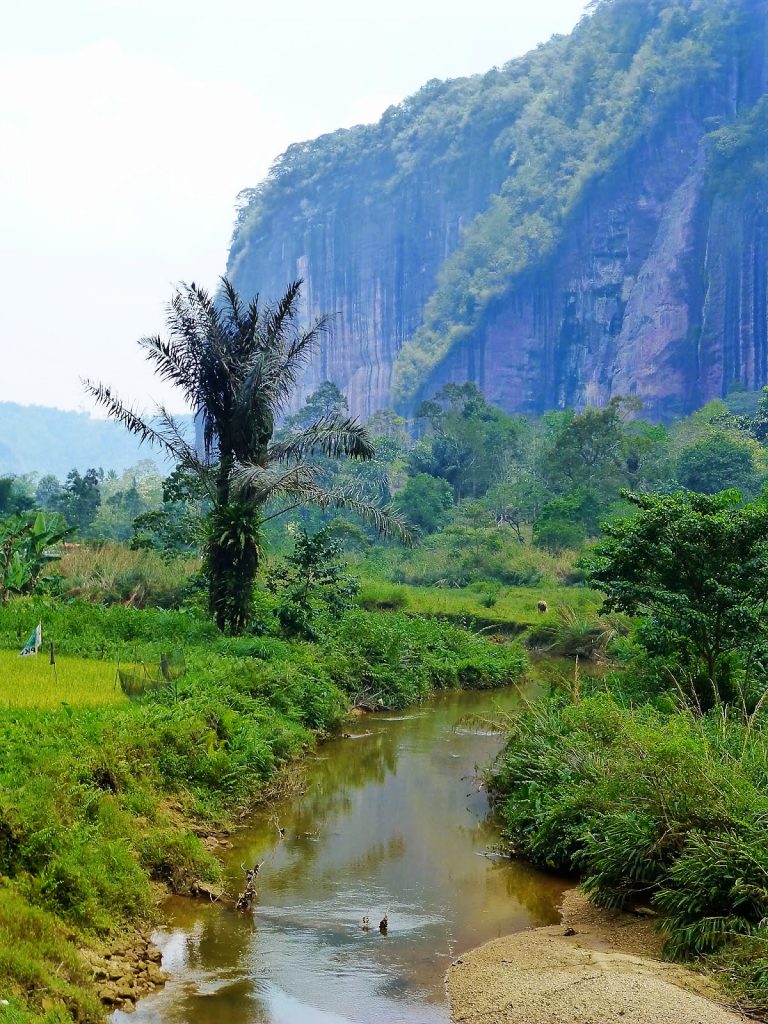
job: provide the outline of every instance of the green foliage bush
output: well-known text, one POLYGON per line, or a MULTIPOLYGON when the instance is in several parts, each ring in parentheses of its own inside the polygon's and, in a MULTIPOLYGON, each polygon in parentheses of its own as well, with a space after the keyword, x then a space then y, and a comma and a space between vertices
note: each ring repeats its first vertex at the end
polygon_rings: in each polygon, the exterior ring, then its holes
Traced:
POLYGON ((763 829, 768 811, 768 741, 761 730, 715 712, 703 718, 690 713, 665 714, 649 706, 630 708, 604 691, 574 702, 558 694, 527 708, 511 724, 509 741, 489 775, 489 783, 501 815, 510 849, 534 862, 567 873, 578 873, 589 896, 601 906, 618 907, 649 902, 663 912, 667 954, 677 959, 710 954, 731 965, 745 984, 763 988, 751 995, 768 1002, 768 989, 741 955, 742 943, 768 939, 768 846, 763 829))
POLYGON ((421 698, 432 689, 459 687, 487 688, 515 682, 526 668, 524 651, 516 645, 496 645, 459 627, 439 621, 406 616, 402 614, 376 615, 359 612, 345 616, 331 637, 324 660, 330 675, 356 702, 374 706, 403 706, 421 698))
POLYGON ((268 591, 278 597, 274 611, 284 635, 313 640, 319 638, 328 619, 338 619, 351 608, 358 591, 358 581, 347 572, 347 567, 341 560, 342 547, 327 527, 310 536, 301 528, 295 538, 293 551, 267 577, 268 591))

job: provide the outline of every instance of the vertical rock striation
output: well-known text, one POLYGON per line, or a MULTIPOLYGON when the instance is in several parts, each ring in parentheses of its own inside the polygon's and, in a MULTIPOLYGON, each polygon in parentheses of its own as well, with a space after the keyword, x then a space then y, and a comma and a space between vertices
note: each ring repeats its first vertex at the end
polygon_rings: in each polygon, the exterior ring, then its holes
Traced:
POLYGON ((482 77, 430 84, 375 125, 340 132, 288 149, 261 187, 247 192, 233 239, 228 272, 242 291, 278 295, 290 278, 304 277, 306 316, 337 312, 334 335, 303 381, 303 395, 328 378, 345 390, 352 412, 363 417, 394 403, 407 411, 448 381, 474 380, 492 401, 510 411, 538 412, 568 405, 602 404, 616 394, 637 394, 652 418, 667 419, 724 394, 736 380, 751 389, 768 383, 768 62, 768 0, 647 0, 605 0, 573 33, 482 77))

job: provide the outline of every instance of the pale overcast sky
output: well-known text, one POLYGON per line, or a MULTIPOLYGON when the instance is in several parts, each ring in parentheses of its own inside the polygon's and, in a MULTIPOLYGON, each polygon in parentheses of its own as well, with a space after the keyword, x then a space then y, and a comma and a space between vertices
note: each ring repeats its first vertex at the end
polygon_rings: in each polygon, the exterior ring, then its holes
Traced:
POLYGON ((0 357, 0 400, 91 409, 78 380, 85 375, 106 381, 143 407, 158 398, 179 406, 153 379, 134 342, 141 336, 162 331, 165 306, 177 280, 198 281, 213 289, 225 266, 237 192, 258 182, 289 143, 370 120, 429 80, 483 72, 529 50, 553 34, 569 32, 583 13, 587 0, 391 0, 379 5, 331 0, 0 0, 0 357))

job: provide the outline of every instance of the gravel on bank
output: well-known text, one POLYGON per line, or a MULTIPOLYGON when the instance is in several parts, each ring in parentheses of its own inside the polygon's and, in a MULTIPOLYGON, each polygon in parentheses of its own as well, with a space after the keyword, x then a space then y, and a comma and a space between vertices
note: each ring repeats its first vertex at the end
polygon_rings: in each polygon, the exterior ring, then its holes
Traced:
POLYGON ((670 1024, 735 1024, 749 1019, 715 1001, 716 993, 710 978, 654 958, 660 956, 661 941, 653 921, 634 915, 601 911, 591 906, 581 892, 572 889, 564 900, 561 925, 530 930, 490 942, 456 960, 447 973, 447 987, 455 1024, 670 1024))

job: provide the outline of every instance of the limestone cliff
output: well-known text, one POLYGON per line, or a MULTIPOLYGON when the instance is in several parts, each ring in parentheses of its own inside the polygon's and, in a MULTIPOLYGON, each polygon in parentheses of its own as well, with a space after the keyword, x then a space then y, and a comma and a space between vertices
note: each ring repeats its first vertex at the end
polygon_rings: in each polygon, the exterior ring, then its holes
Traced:
POLYGON ((306 316, 338 311, 334 337, 304 379, 304 394, 329 378, 347 393, 351 409, 360 416, 394 403, 407 410, 449 380, 474 379, 494 402, 511 411, 537 412, 566 405, 602 404, 615 394, 637 394, 652 417, 668 418, 724 393, 735 380, 754 388, 768 382, 768 47, 768 0, 605 0, 573 32, 488 75, 429 85, 373 125, 340 132, 288 149, 261 186, 246 193, 233 240, 228 271, 241 291, 277 295, 297 275, 305 279, 306 316))

